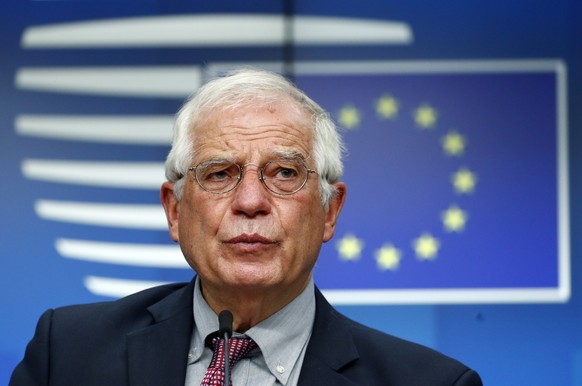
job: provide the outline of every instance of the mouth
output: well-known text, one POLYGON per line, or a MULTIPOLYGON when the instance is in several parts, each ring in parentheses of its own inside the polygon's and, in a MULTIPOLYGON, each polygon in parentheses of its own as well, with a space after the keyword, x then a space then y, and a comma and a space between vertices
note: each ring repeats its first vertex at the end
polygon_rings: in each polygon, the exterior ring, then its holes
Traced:
POLYGON ((242 234, 227 240, 226 243, 229 244, 237 244, 241 245, 248 244, 252 245, 253 244, 265 244, 263 245, 275 244, 276 242, 272 240, 260 235, 255 233, 256 234, 242 234))
POLYGON ((243 234, 226 240, 224 244, 236 255, 255 255, 257 256, 272 250, 272 248, 278 244, 278 242, 255 233, 256 234, 243 234))

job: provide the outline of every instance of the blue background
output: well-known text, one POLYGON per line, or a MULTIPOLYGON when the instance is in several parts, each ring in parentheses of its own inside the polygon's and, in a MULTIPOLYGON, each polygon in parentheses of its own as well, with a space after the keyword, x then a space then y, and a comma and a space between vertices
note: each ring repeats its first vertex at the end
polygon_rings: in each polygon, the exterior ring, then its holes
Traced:
MULTIPOLYGON (((582 169, 582 3, 575 1, 492 1, 484 2, 415 0, 411 1, 295 1, 292 8, 298 15, 345 16, 369 19, 397 20, 409 23, 413 27, 414 43, 406 46, 320 47, 299 47, 293 52, 296 60, 355 60, 562 59, 568 67, 569 141, 572 295, 567 304, 380 306, 340 306, 340 310, 363 323, 430 346, 459 359, 479 371, 486 385, 582 385, 582 308, 581 267, 582 169)), ((25 1, 7 0, 0 4, 0 138, 2 169, 0 224, 0 306, 2 319, 0 335, 0 384, 5 384, 32 334, 36 320, 44 309, 60 305, 99 300, 85 290, 77 275, 66 275, 67 270, 89 270, 86 265, 55 257, 53 241, 56 236, 73 232, 64 224, 39 220, 31 205, 42 190, 42 198, 73 199, 96 193, 93 189, 23 180, 20 170, 21 158, 82 158, 87 153, 100 154, 101 145, 88 145, 18 137, 13 130, 15 113, 83 113, 144 112, 170 114, 179 106, 180 100, 137 100, 129 98, 76 97, 14 90, 14 76, 19 66, 68 65, 108 65, 201 63, 233 60, 248 61, 283 59, 287 53, 279 47, 242 48, 150 49, 132 49, 130 56, 124 50, 106 49, 76 50, 20 50, 19 41, 26 26, 58 22, 164 14, 241 12, 270 14, 284 12, 286 5, 276 1, 234 1, 186 3, 179 1, 25 1)), ((115 145, 102 158, 124 160, 131 151, 131 159, 163 159, 168 148, 156 146, 139 148, 115 145)), ((103 202, 155 202, 157 197, 138 191, 124 192, 103 189, 98 192, 103 202)), ((147 238, 154 242, 168 241, 166 232, 125 231, 120 239, 147 238)), ((92 227, 76 227, 75 237, 96 238, 110 231, 92 227)), ((113 275, 123 269, 95 264, 89 271, 104 275, 113 275)), ((181 271, 160 270, 156 277, 188 279, 189 275, 181 271)), ((523 157, 535 157, 526 152, 523 157)))

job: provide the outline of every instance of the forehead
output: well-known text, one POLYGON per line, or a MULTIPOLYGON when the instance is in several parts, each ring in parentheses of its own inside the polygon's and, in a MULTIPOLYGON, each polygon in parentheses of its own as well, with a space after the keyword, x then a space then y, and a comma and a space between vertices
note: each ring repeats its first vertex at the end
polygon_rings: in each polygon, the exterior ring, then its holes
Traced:
POLYGON ((225 108, 212 110, 203 121, 193 129, 194 141, 194 158, 200 160, 205 158, 226 156, 243 159, 257 161, 261 158, 279 152, 290 152, 302 154, 306 158, 310 156, 313 146, 313 123, 310 115, 294 103, 277 102, 268 105, 252 103, 234 108, 225 108))

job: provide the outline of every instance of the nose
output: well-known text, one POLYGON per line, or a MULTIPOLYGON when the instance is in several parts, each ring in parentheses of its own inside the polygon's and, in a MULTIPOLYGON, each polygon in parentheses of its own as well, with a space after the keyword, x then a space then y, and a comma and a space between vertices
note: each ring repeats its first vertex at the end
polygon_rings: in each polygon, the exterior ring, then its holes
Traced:
POLYGON ((237 187, 234 191, 234 199, 232 205, 232 210, 237 214, 243 214, 248 217, 254 217, 267 214, 271 211, 270 195, 260 179, 260 169, 258 165, 254 164, 245 164, 242 168, 242 179, 237 187))

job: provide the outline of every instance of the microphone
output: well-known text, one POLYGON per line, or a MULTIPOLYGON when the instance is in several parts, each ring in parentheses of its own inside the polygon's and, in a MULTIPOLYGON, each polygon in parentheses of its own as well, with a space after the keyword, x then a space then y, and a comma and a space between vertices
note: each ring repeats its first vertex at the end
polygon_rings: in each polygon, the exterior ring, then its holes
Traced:
POLYGON ((218 316, 219 322, 219 332, 220 336, 226 339, 232 337, 233 321, 233 316, 231 312, 227 310, 222 310, 218 316))
POLYGON ((225 376, 224 381, 224 386, 230 386, 230 374, 229 343, 229 339, 232 335, 233 329, 233 316, 231 312, 227 310, 222 310, 218 316, 219 324, 219 333, 220 337, 224 339, 224 351, 225 357, 224 365, 225 367, 224 372, 225 376))

